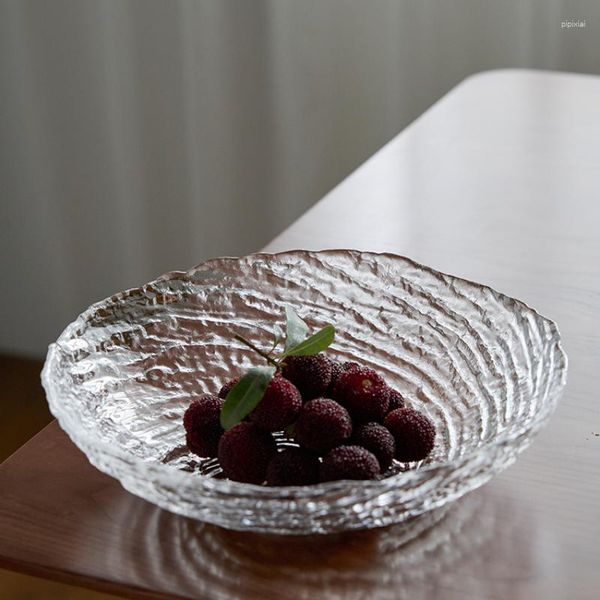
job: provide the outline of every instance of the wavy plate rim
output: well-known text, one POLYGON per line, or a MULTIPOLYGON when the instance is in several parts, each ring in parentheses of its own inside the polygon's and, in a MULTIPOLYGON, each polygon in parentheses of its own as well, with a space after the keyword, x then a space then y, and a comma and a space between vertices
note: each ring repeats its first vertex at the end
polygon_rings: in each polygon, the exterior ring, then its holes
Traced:
POLYGON ((125 289, 93 303, 64 328, 57 340, 49 345, 41 377, 51 412, 63 430, 94 466, 114 477, 112 473, 97 461, 92 461, 85 448, 93 441, 93 446, 106 456, 125 461, 139 469, 150 470, 163 480, 170 479, 179 484, 191 485, 213 492, 229 493, 233 485, 237 494, 260 496, 266 499, 283 499, 287 496, 297 498, 300 492, 305 499, 324 492, 347 491, 358 486, 363 490, 372 488, 375 493, 383 481, 387 484, 398 483, 402 486, 410 485, 428 475, 453 471, 476 461, 481 454, 514 442, 525 434, 532 434, 542 428, 555 409, 559 398, 567 383, 568 357, 563 347, 559 327, 555 321, 545 316, 524 301, 504 293, 491 286, 433 268, 406 256, 390 252, 375 252, 366 250, 338 248, 321 250, 306 250, 297 248, 278 252, 258 252, 240 256, 225 256, 210 258, 185 271, 177 270, 169 271, 142 285, 125 289), (525 431, 507 431, 475 448, 457 459, 450 461, 441 461, 421 466, 416 470, 404 471, 379 480, 357 482, 346 480, 321 483, 309 486, 290 486, 283 488, 270 488, 259 485, 222 480, 178 470, 158 462, 147 462, 133 454, 105 442, 91 430, 87 430, 88 443, 81 440, 69 427, 67 421, 57 408, 60 402, 51 380, 51 370, 62 342, 73 338, 73 331, 97 310, 109 304, 120 304, 134 293, 154 285, 190 275, 217 262, 249 260, 253 258, 267 260, 285 256, 296 256, 341 255, 383 257, 406 262, 414 268, 436 276, 441 276, 489 292, 495 297, 530 312, 548 326, 560 361, 555 368, 561 375, 558 388, 540 424, 531 423, 525 431))

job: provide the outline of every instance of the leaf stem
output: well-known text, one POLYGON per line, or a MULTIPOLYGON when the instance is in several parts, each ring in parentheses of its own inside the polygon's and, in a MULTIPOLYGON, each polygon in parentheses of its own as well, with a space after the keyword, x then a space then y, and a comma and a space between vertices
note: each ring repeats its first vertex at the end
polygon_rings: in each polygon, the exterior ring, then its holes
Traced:
POLYGON ((274 366, 278 369, 282 368, 281 367, 280 363, 275 360, 268 354, 261 350, 256 346, 248 340, 241 335, 235 334, 234 338, 239 341, 246 345, 268 361, 268 362, 274 366))

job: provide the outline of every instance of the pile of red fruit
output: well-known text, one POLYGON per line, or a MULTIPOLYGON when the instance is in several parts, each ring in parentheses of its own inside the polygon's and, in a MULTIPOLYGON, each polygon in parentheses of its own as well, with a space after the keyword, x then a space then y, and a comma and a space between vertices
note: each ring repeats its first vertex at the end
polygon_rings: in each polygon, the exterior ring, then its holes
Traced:
POLYGON ((363 480, 377 478, 389 469, 394 459, 403 462, 419 461, 427 457, 434 447, 435 429, 430 419, 422 413, 406 406, 400 393, 389 387, 375 371, 352 362, 341 363, 333 360, 321 353, 305 356, 289 356, 281 361, 280 367, 269 382, 259 403, 242 421, 225 430, 221 424, 220 415, 225 399, 241 378, 234 379, 225 384, 217 396, 205 394, 193 401, 183 416, 189 450, 203 457, 217 457, 225 476, 234 481, 275 486, 309 485, 321 482, 345 479, 363 480), (284 430, 299 445, 278 450, 272 433, 284 430))

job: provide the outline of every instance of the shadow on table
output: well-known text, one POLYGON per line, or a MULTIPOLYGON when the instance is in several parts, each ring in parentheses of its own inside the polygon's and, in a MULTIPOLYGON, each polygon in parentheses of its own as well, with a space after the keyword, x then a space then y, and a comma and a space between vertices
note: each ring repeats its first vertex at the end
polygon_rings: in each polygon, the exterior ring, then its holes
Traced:
POLYGON ((535 566, 532 557, 536 531, 533 515, 508 499, 490 495, 484 488, 445 508, 427 513, 406 523, 381 529, 308 537, 279 536, 229 531, 174 515, 143 503, 134 502, 135 509, 126 515, 133 540, 143 536, 148 541, 142 553, 136 547, 138 576, 154 589, 168 588, 192 597, 229 598, 308 598, 312 599, 409 598, 418 593, 418 598, 501 597, 510 590, 514 591, 515 578, 525 583, 535 577, 535 566))

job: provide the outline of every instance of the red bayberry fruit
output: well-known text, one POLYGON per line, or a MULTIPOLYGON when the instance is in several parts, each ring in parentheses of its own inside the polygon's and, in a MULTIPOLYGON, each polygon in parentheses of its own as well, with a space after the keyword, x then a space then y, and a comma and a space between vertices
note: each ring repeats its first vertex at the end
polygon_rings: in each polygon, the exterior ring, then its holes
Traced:
POLYGON ((405 404, 403 396, 396 390, 392 388, 388 387, 388 396, 389 400, 388 413, 399 408, 403 408, 405 404))
POLYGON ((275 456, 269 464, 267 471, 267 484, 271 486, 292 486, 309 485, 317 483, 319 479, 319 461, 317 456, 310 451, 300 448, 287 448, 275 456))
POLYGON ((318 398, 305 403, 300 410, 295 429, 295 439, 303 447, 320 452, 324 452, 340 444, 350 436, 352 431, 352 423, 347 410, 333 400, 322 398, 318 398))
POLYGON ((396 458, 403 462, 410 462, 424 459, 428 456, 434 447, 435 437, 435 426, 427 416, 420 412, 410 408, 401 408, 393 411, 387 415, 384 424, 390 431, 394 437, 396 444, 396 458))
POLYGON ((351 370, 356 368, 360 368, 360 366, 357 362, 351 361, 347 361, 342 364, 342 370, 345 371, 351 370))
POLYGON ((271 460, 277 451, 275 441, 271 433, 250 422, 242 422, 225 431, 220 440, 218 450, 219 463, 226 477, 232 480, 247 483, 260 484, 265 480, 267 468, 271 460))
POLYGON ((384 380, 373 370, 365 367, 349 368, 339 377, 333 393, 334 399, 346 408, 355 421, 363 422, 370 421, 381 421, 387 413, 389 401, 387 386, 384 380))
POLYGON ((320 479, 322 482, 346 479, 356 480, 373 479, 380 473, 380 466, 374 454, 359 446, 340 446, 330 451, 324 458, 320 468, 320 479))
POLYGON ((302 405, 302 398, 300 393, 296 387, 289 381, 283 377, 275 377, 270 382, 260 402, 250 414, 249 419, 253 422, 270 431, 279 431, 283 429, 294 422, 302 405))
POLYGON ((283 377, 289 379, 300 391, 304 400, 310 400, 322 396, 327 390, 331 382, 332 370, 331 361, 323 354, 305 356, 292 356, 285 359, 285 365, 282 372, 283 377))
POLYGON ((235 378, 230 380, 225 383, 220 390, 218 394, 219 398, 225 399, 233 387, 240 381, 241 377, 237 377, 235 378))
POLYGON ((352 445, 360 446, 368 450, 375 455, 380 465, 382 472, 388 469, 392 462, 395 455, 395 441, 393 436, 387 428, 380 424, 373 422, 359 425, 353 430, 352 435, 348 443, 352 445))
POLYGON ((190 451, 202 457, 217 457, 219 441, 223 433, 223 429, 220 424, 220 412, 223 404, 223 400, 210 394, 204 394, 192 402, 184 414, 183 421, 186 432, 186 442, 190 451))
POLYGON ((331 360, 331 380, 327 390, 327 397, 331 397, 334 388, 340 375, 342 374, 344 370, 342 365, 340 362, 331 360))

